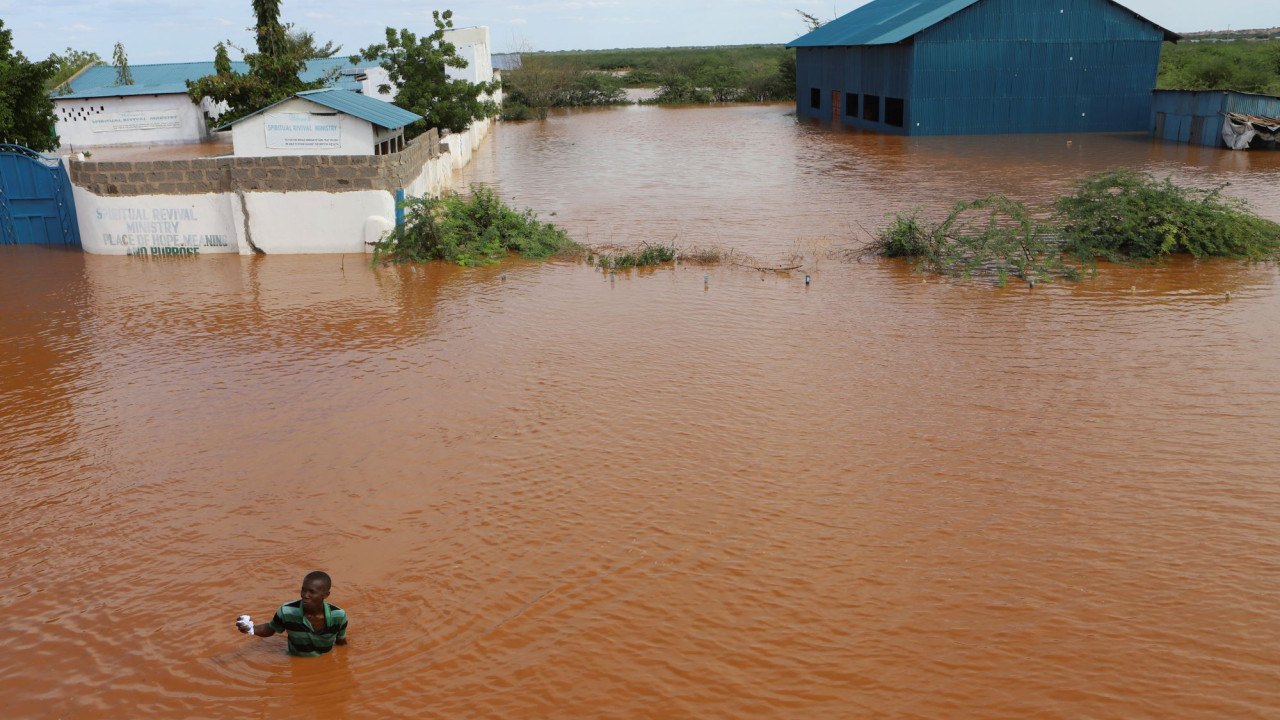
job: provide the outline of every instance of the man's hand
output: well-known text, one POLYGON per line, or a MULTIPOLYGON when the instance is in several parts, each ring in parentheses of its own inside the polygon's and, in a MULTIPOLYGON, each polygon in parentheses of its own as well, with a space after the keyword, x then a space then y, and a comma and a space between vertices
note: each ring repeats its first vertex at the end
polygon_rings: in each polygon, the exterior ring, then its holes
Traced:
POLYGON ((255 627, 249 615, 241 615, 237 620, 236 625, 241 633, 250 634, 255 634, 255 627))

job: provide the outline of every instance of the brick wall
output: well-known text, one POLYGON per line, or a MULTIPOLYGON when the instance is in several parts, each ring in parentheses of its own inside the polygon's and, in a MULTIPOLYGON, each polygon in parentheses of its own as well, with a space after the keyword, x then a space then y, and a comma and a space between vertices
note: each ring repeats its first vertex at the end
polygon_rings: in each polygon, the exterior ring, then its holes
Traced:
POLYGON ((265 192, 386 190, 393 192, 410 184, 420 174, 426 162, 440 156, 439 133, 434 129, 410 141, 404 151, 382 156, 337 156, 223 157, 157 161, 117 162, 71 161, 68 168, 71 182, 99 196, 121 196, 224 193, 240 190, 265 192))

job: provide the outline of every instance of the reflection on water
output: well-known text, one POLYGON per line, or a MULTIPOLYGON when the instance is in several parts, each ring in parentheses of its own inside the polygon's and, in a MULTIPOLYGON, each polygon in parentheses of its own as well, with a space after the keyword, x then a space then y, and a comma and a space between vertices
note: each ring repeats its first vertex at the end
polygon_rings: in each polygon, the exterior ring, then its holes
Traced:
MULTIPOLYGON (((823 260, 808 268, 815 282, 737 267, 657 269, 610 278, 576 263, 369 269, 360 257, 103 258, 40 248, 0 248, 0 534, 4 538, 0 715, 7 717, 984 717, 1267 717, 1279 711, 1280 494, 1273 478, 1280 439, 1280 275, 1274 265, 1179 261, 1152 268, 1109 267, 1082 284, 1000 289, 981 283, 927 283, 900 262, 823 260), (333 601, 351 612, 351 645, 319 660, 287 658, 283 638, 243 638, 231 626, 241 612, 262 616, 295 596, 301 574, 318 566, 334 574, 333 601)), ((1191 158, 1135 138, 899 140, 798 125, 776 106, 706 110, 617 109, 500 128, 469 173, 581 233, 620 238, 708 234, 765 259, 792 251, 797 239, 871 224, 897 202, 944 206, 942 176, 973 194, 1001 189, 1040 201, 1073 177, 1119 160, 1256 195, 1276 169, 1234 167, 1222 156, 1191 158)))

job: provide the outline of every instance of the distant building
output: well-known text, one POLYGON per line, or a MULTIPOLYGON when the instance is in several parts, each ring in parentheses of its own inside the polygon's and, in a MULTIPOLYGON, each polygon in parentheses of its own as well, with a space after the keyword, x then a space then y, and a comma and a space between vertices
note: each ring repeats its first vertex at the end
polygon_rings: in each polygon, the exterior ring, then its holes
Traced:
MULTIPOLYGON (((65 150, 120 145, 194 143, 207 139, 209 134, 206 118, 216 119, 223 111, 208 99, 196 104, 188 98, 186 83, 215 73, 213 62, 130 65, 133 84, 117 85, 117 69, 109 64, 89 67, 53 95, 57 133, 65 150)), ((377 96, 377 86, 386 82, 386 72, 375 64, 368 67, 355 67, 345 57, 310 60, 300 77, 306 82, 332 76, 335 87, 377 96)), ((235 71, 246 74, 249 68, 244 62, 232 63, 235 71)))
POLYGON ((1162 42, 1179 36, 1111 0, 876 0, 788 44, 797 51, 797 114, 894 134, 923 135, 1140 131, 1148 128, 1162 42))
POLYGON ((330 88, 302 92, 218 129, 222 131, 231 129, 235 157, 265 157, 299 155, 387 155, 405 149, 404 127, 424 118, 389 103, 348 90, 330 88))
POLYGON ((507 54, 496 54, 492 56, 492 65, 496 73, 518 70, 522 67, 522 58, 520 54, 512 53, 507 54))
POLYGON ((1280 123, 1280 97, 1225 90, 1156 90, 1150 119, 1153 136, 1166 141, 1221 148, 1239 144, 1241 150, 1251 145, 1275 147, 1274 126, 1280 123), (1250 133, 1249 125, 1236 118, 1234 125, 1229 115, 1239 116, 1260 116, 1271 121, 1265 124, 1272 130, 1250 133))

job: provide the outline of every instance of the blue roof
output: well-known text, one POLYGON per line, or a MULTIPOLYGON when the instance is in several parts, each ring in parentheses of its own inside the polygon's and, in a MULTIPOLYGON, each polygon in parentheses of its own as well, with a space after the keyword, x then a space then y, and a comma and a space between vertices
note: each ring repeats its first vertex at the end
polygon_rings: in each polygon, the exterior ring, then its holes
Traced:
MULTIPOLYGON (((874 0, 869 3, 789 43, 786 47, 835 47, 894 44, 904 41, 982 0, 874 0)), ((1143 20, 1162 30, 1168 40, 1177 40, 1180 36, 1139 16, 1143 20)), ((1106 0, 1112 4, 1133 12, 1113 0, 1106 0)))
POLYGON ((366 96, 349 90, 327 88, 297 93, 293 96, 218 128, 221 131, 247 119, 268 111, 277 106, 294 98, 300 98, 367 121, 383 128, 392 129, 400 128, 425 118, 387 102, 366 96))
MULTIPOLYGON (((186 94, 186 83, 215 73, 214 62, 195 62, 140 65, 129 65, 134 82, 128 85, 117 85, 117 69, 111 65, 98 65, 88 68, 70 83, 70 93, 64 94, 51 93, 55 99, 73 99, 164 94, 186 94)), ((348 90, 358 90, 362 85, 355 79, 358 68, 352 65, 347 57, 309 60, 299 78, 304 81, 318 80, 337 70, 336 87, 348 90)), ((248 73, 249 67, 245 62, 232 62, 232 69, 239 73, 248 73)))

